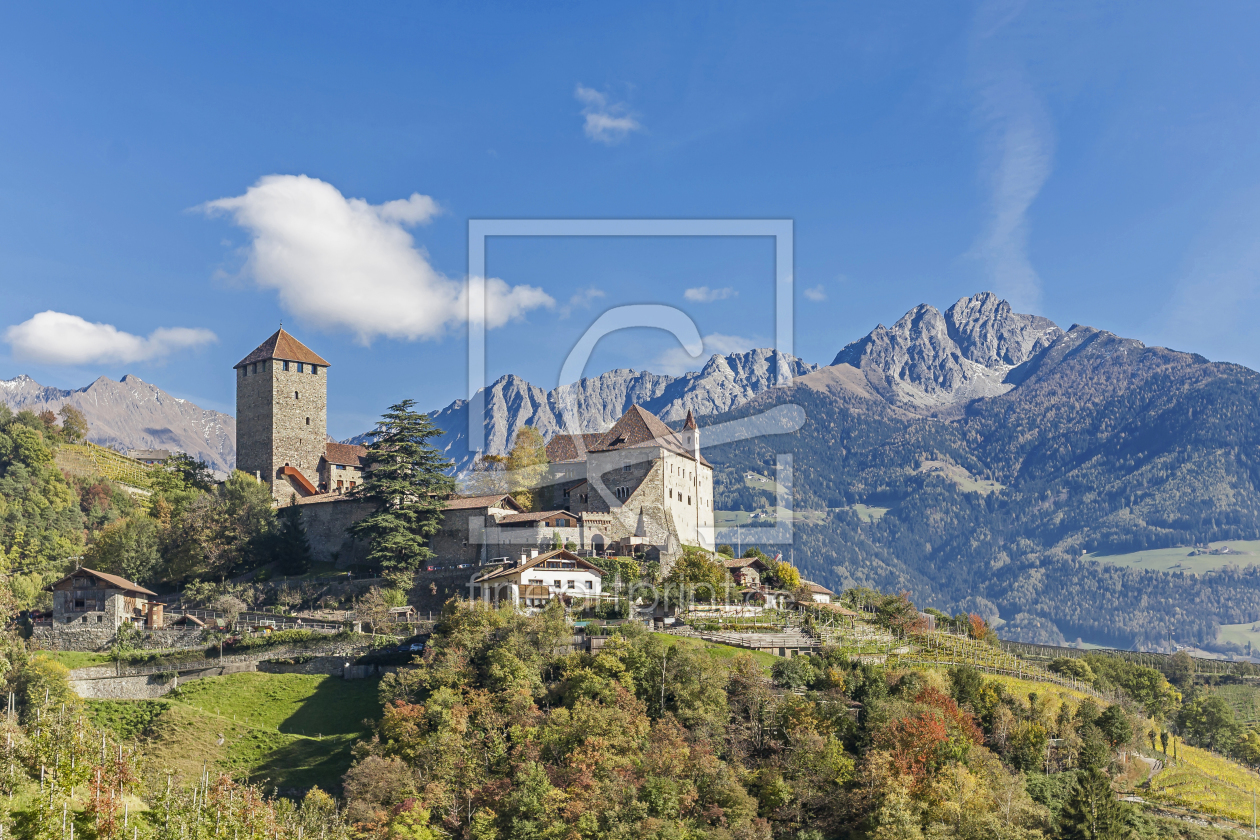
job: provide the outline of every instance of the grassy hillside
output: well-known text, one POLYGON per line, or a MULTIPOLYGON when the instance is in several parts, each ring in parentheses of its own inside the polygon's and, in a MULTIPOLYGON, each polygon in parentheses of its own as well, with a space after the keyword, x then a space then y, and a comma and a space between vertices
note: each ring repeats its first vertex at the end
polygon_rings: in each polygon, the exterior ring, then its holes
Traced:
POLYGON ((306 788, 315 785, 334 790, 351 761, 350 748, 367 728, 365 721, 380 717, 376 680, 347 681, 334 677, 284 674, 242 673, 193 681, 161 701, 89 701, 99 724, 126 738, 142 737, 153 770, 169 770, 185 777, 199 774, 203 762, 250 781, 264 781, 282 789, 306 788))
POLYGON ((1260 540, 1239 540, 1210 544, 1208 551, 1182 546, 1149 549, 1118 554, 1096 553, 1086 555, 1091 559, 1108 564, 1146 570, 1198 574, 1225 568, 1230 565, 1243 567, 1260 562, 1260 540), (1226 546, 1231 550, 1229 554, 1211 554, 1209 550, 1220 549, 1226 546))

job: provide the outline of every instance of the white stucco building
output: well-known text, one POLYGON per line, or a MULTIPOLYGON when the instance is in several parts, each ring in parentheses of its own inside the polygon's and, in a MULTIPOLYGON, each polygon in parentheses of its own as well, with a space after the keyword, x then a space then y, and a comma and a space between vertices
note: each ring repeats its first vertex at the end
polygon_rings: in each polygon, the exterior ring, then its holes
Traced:
POLYGON ((474 579, 470 596, 488 603, 508 602, 527 608, 541 608, 554 598, 581 599, 598 599, 602 591, 602 570, 584 558, 563 549, 521 558, 504 567, 490 570, 474 579))

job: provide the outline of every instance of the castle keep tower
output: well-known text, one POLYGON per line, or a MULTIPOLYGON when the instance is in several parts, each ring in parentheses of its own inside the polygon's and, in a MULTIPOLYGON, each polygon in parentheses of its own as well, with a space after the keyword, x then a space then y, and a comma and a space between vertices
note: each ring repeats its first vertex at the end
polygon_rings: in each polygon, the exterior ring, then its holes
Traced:
POLYGON ((318 493, 319 472, 327 438, 327 362, 281 328, 236 365, 237 469, 255 476, 270 487, 278 504, 287 504, 295 494, 299 499, 318 493))

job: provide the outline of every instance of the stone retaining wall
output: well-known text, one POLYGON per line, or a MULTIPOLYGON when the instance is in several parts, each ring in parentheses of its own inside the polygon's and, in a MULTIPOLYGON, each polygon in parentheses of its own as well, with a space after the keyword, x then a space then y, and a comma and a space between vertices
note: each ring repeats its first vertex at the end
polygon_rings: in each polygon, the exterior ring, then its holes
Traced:
MULTIPOLYGON (((73 624, 36 625, 32 632, 32 640, 39 648, 48 650, 85 651, 91 652, 108 650, 115 641, 116 633, 115 629, 103 627, 77 626, 73 624)), ((142 637, 139 643, 142 649, 184 648, 197 646, 204 638, 202 628, 161 628, 153 630, 142 630, 142 637)))
POLYGON ((332 655, 333 656, 317 656, 305 662, 293 664, 285 664, 272 660, 268 660, 257 663, 257 671, 266 673, 344 676, 343 672, 347 663, 357 657, 332 655))
POLYGON ((70 686, 81 698, 107 700, 139 700, 160 698, 185 682, 201 678, 254 671, 281 674, 289 673, 334 676, 348 680, 361 679, 397 672, 397 667, 348 664, 354 657, 340 656, 320 656, 303 663, 286 665, 266 661, 231 663, 221 666, 181 672, 177 676, 171 672, 133 676, 113 676, 112 671, 103 666, 75 669, 71 674, 70 686))
MULTIPOLYGON (((177 685, 199 678, 251 671, 255 670, 255 663, 238 663, 220 667, 182 673, 176 677, 171 673, 90 679, 71 679, 68 685, 83 699, 126 700, 156 699, 172 691, 177 685)), ((76 669, 80 671, 89 669, 76 669)))

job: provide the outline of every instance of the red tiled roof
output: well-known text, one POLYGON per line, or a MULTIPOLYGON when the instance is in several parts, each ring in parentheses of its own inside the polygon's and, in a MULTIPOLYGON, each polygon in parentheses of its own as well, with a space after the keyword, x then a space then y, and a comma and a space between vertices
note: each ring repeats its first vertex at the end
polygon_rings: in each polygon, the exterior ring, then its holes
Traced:
POLYGON ((519 512, 523 512, 523 508, 508 494, 500 494, 496 495, 490 495, 466 497, 457 497, 448 499, 445 506, 447 510, 455 510, 500 507, 515 509, 519 512))
POLYGON ((325 459, 330 463, 336 465, 348 465, 358 467, 362 467, 362 459, 367 455, 367 448, 361 445, 345 444, 330 442, 326 444, 325 459))
POLYGON ((834 595, 835 593, 819 584, 806 580, 801 582, 813 593, 821 594, 834 595))
POLYGON ((110 584, 116 588, 151 595, 156 597, 156 593, 118 576, 101 572, 86 567, 82 567, 50 585, 46 589, 51 590, 57 585, 77 575, 85 573, 96 577, 110 584))
POLYGON ((583 445, 583 452, 579 457, 573 435, 565 434, 557 434, 547 443, 546 454, 550 463, 557 463, 584 460, 585 454, 603 438, 604 432, 581 434, 583 445))
POLYGON ((747 557, 745 558, 727 558, 723 560, 723 565, 729 569, 736 569, 753 567, 763 570, 767 569, 765 563, 756 557, 747 557))
POLYGON ((329 363, 281 328, 233 367, 238 368, 244 365, 268 359, 277 359, 309 363, 329 367, 329 363))
MULTIPOLYGON (((625 413, 591 450, 601 452, 612 451, 647 446, 658 446, 691 458, 693 454, 681 443, 675 432, 653 414, 636 404, 631 406, 625 413)), ((707 466, 711 466, 701 455, 699 461, 707 466)))

